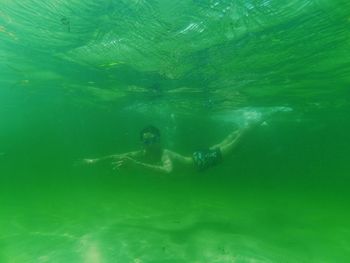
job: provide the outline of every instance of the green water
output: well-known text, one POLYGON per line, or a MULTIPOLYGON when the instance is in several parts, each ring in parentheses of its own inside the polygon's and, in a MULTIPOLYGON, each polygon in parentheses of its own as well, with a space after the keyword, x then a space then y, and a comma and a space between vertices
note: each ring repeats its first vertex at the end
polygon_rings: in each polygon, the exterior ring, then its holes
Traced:
POLYGON ((0 263, 42 263, 46 262, 99 263, 197 262, 274 263, 319 263, 348 262, 350 257, 349 167, 350 159, 350 104, 350 3, 340 0, 260 0, 217 1, 191 0, 175 1, 165 0, 75 1, 0 0, 0 263), (235 129, 239 129, 252 114, 261 116, 267 122, 245 136, 234 151, 219 165, 202 172, 180 168, 170 175, 161 175, 147 171, 127 170, 115 171, 108 162, 93 166, 82 165, 79 160, 139 149, 139 130, 152 123, 161 129, 163 146, 189 156, 196 149, 216 144, 235 129))

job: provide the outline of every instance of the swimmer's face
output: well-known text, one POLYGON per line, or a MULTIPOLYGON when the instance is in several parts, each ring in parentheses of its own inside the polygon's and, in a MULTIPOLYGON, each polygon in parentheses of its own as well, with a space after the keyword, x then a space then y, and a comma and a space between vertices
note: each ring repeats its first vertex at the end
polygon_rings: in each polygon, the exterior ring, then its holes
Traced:
POLYGON ((152 148, 159 147, 160 143, 160 139, 157 135, 150 132, 147 132, 142 135, 142 143, 145 148, 152 148))

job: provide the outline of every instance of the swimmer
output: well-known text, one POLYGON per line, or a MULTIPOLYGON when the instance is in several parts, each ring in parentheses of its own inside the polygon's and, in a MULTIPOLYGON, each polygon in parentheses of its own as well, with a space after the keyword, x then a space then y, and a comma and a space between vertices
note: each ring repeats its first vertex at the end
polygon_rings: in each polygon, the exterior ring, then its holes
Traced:
POLYGON ((204 170, 220 163, 222 159, 231 153, 241 139, 243 135, 255 125, 251 125, 236 131, 235 131, 230 134, 221 142, 206 149, 196 151, 190 156, 185 156, 170 150, 162 148, 161 141, 161 137, 159 129, 153 126, 145 127, 140 133, 140 139, 143 146, 141 150, 119 154, 111 155, 95 159, 85 159, 82 161, 86 164, 94 164, 101 161, 111 159, 112 161, 113 169, 117 170, 129 167, 131 166, 144 168, 149 170, 166 174, 173 172, 175 166, 179 165, 184 166, 194 167, 199 170, 204 170))

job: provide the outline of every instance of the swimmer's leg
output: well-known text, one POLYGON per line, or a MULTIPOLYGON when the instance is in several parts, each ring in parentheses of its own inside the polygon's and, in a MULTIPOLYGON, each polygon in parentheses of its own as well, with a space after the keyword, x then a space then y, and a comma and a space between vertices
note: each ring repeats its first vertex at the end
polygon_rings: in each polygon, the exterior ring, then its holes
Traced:
POLYGON ((221 142, 209 148, 212 150, 218 148, 219 148, 223 157, 226 156, 232 152, 245 134, 261 123, 259 122, 247 126, 231 133, 221 142))
POLYGON ((238 130, 228 135, 222 142, 211 147, 209 148, 212 149, 219 148, 223 157, 227 156, 228 154, 232 152, 241 139, 244 132, 244 130, 238 130))
POLYGON ((211 150, 216 148, 220 148, 224 147, 224 146, 229 144, 233 141, 234 141, 237 136, 239 136, 239 135, 241 131, 239 130, 235 130, 235 131, 231 133, 221 142, 210 147, 211 150))

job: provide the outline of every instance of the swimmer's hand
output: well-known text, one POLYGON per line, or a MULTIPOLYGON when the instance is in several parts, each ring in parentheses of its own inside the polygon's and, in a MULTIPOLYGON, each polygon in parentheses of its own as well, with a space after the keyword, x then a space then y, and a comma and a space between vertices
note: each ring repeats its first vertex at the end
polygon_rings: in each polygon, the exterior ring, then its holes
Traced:
POLYGON ((134 159, 130 157, 126 156, 119 159, 119 160, 112 163, 113 169, 114 170, 118 170, 122 168, 128 167, 132 165, 137 163, 138 162, 134 159))

